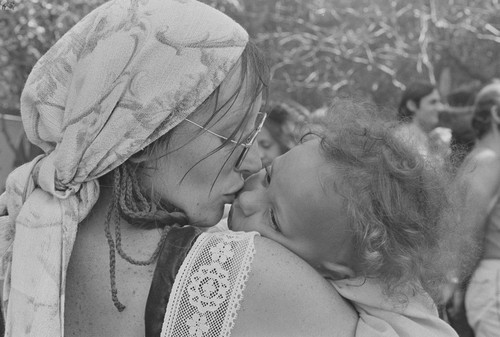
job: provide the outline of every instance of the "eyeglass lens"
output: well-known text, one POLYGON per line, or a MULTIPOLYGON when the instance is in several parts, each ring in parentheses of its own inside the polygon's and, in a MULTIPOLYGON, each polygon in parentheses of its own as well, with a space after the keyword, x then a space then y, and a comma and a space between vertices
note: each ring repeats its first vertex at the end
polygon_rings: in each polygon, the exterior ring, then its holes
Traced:
POLYGON ((267 117, 267 113, 259 113, 257 117, 257 119, 255 125, 257 125, 256 129, 248 136, 244 144, 244 148, 238 158, 236 162, 235 167, 236 169, 240 169, 241 166, 251 148, 262 128, 267 117))

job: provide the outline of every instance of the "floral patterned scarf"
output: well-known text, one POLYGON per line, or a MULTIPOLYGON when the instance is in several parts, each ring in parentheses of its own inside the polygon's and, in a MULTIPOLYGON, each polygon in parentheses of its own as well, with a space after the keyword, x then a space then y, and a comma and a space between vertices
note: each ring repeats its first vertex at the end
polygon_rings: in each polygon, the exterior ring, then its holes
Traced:
POLYGON ((64 336, 64 298, 66 271, 79 224, 89 213, 99 196, 98 178, 114 169, 135 153, 168 132, 198 107, 219 85, 240 57, 248 40, 247 33, 230 18, 208 6, 192 0, 111 0, 89 14, 59 40, 38 62, 29 76, 21 98, 21 114, 28 139, 47 153, 11 172, 7 181, 6 192, 0 196, 0 234, 1 274, 4 280, 3 307, 6 318, 6 336, 64 336))

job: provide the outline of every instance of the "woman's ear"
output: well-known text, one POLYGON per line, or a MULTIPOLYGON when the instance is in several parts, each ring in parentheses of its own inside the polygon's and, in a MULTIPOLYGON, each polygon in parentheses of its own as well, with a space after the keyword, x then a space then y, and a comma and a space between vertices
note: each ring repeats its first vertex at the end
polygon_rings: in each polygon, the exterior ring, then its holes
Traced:
POLYGON ((490 110, 493 121, 497 124, 500 124, 500 118, 498 110, 498 106, 496 105, 494 105, 490 110))
POLYGON ((326 278, 333 280, 338 280, 355 277, 354 270, 347 266, 343 264, 330 262, 327 261, 322 263, 320 271, 321 275, 326 278))

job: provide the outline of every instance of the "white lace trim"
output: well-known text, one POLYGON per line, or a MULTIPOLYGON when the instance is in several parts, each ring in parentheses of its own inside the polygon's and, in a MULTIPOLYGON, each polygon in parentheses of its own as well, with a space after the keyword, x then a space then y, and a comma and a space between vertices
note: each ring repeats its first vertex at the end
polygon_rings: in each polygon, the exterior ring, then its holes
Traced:
POLYGON ((198 337, 207 336, 218 337, 229 336, 234 324, 249 274, 255 252, 254 241, 255 232, 248 233, 238 232, 221 232, 217 233, 202 233, 193 246, 180 268, 175 280, 167 307, 162 328, 161 336, 194 336, 198 337))

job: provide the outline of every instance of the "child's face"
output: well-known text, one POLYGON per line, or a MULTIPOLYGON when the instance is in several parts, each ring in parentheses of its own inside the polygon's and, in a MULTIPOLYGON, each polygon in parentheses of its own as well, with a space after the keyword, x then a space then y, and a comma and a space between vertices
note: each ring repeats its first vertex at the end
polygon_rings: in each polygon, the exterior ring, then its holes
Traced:
POLYGON ((315 139, 298 146, 273 161, 272 168, 264 169, 248 178, 242 191, 233 204, 229 217, 230 229, 238 231, 257 231, 263 236, 278 242, 304 259, 319 270, 323 269, 326 263, 347 263, 352 256, 352 236, 347 223, 347 218, 343 197, 335 191, 336 172, 331 163, 327 163, 319 151, 319 140, 315 139))

